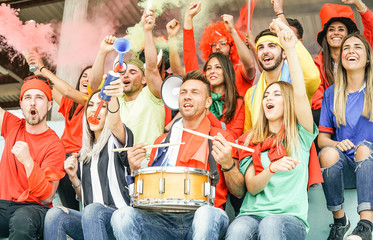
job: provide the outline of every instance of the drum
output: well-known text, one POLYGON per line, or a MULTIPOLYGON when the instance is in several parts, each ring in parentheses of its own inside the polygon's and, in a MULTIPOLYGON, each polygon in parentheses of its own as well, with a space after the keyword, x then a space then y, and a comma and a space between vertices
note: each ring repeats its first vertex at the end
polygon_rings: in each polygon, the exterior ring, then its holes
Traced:
POLYGON ((132 206, 145 209, 163 211, 188 210, 186 211, 195 210, 202 205, 213 205, 213 201, 215 197, 215 193, 214 189, 211 185, 211 179, 209 171, 201 169, 182 167, 151 167, 140 169, 134 172, 135 179, 133 188, 131 192, 132 206))

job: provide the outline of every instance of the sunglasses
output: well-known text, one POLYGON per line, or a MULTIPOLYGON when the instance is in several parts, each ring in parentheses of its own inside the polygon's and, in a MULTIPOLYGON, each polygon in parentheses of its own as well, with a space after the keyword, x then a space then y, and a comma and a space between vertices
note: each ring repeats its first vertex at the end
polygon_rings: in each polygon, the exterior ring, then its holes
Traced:
POLYGON ((229 46, 230 44, 226 41, 220 41, 217 43, 218 42, 214 42, 210 43, 210 47, 212 48, 217 46, 219 43, 219 46, 224 46, 228 44, 229 46))
POLYGON ((43 76, 39 75, 31 75, 33 76, 29 76, 24 79, 24 82, 31 80, 35 80, 33 79, 39 80, 45 82, 49 87, 50 85, 49 79, 43 76))

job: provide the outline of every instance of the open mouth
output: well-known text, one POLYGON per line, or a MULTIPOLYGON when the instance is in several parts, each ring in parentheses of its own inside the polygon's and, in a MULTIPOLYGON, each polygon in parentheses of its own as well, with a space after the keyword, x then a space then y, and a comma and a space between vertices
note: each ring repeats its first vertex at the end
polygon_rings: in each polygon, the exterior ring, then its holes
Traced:
POLYGON ((263 57, 263 61, 266 63, 270 62, 270 61, 273 59, 269 57, 265 57, 264 59, 263 57))
POLYGON ((30 112, 31 117, 32 116, 36 116, 37 114, 36 110, 35 109, 31 109, 30 112))
POLYGON ((129 85, 130 83, 130 81, 128 79, 127 81, 123 81, 124 86, 125 85, 129 85))
POLYGON ((193 106, 193 105, 189 103, 186 103, 182 106, 185 108, 192 108, 193 106))
POLYGON ((343 38, 341 37, 331 37, 331 42, 334 42, 336 44, 340 44, 342 42, 343 38))
POLYGON ((358 58, 354 56, 351 56, 347 58, 348 61, 352 61, 353 62, 358 60, 358 58))
POLYGON ((269 110, 274 108, 275 107, 274 104, 270 103, 267 103, 266 106, 267 109, 269 110))

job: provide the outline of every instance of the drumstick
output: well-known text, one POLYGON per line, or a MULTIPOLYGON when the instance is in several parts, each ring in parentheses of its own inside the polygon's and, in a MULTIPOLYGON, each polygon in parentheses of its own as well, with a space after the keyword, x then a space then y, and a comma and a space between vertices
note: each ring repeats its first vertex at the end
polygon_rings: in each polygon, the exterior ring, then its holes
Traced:
MULTIPOLYGON (((150 148, 155 148, 171 146, 176 146, 181 144, 185 144, 185 142, 180 142, 182 143, 166 143, 162 144, 148 145, 141 148, 145 149, 150 148)), ((112 152, 116 152, 127 151, 131 149, 133 147, 126 147, 124 148, 112 149, 112 152)))
MULTIPOLYGON (((214 140, 214 137, 204 134, 199 132, 184 128, 181 128, 176 126, 176 128, 178 128, 185 131, 198 136, 212 140, 214 140)), ((254 152, 254 150, 250 148, 245 147, 237 144, 235 143, 229 142, 227 143, 231 145, 231 146, 245 151, 254 152)))

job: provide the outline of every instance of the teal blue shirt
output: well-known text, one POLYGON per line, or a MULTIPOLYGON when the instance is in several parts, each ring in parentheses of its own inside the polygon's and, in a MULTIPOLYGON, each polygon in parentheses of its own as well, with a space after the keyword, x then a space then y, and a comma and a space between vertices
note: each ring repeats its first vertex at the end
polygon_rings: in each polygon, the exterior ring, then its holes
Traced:
MULTIPOLYGON (((299 124, 297 124, 299 136, 299 141, 298 154, 294 146, 293 148, 291 156, 301 161, 301 163, 296 166, 296 168, 288 172, 283 171, 274 173, 267 185, 261 192, 254 196, 247 192, 246 194, 238 216, 249 215, 261 218, 275 214, 286 214, 295 216, 304 222, 308 231, 309 228, 307 220, 308 208, 308 197, 307 193, 308 177, 308 166, 311 146, 318 133, 316 125, 314 125, 314 132, 310 133, 299 124)), ((240 170, 244 176, 248 167, 252 162, 252 156, 242 159, 240 166, 240 170)), ((261 153, 261 162, 264 169, 269 166, 270 160, 268 157, 268 150, 261 153)))

